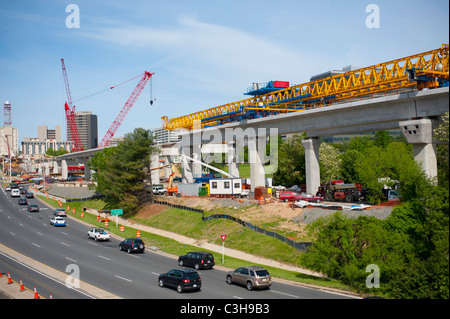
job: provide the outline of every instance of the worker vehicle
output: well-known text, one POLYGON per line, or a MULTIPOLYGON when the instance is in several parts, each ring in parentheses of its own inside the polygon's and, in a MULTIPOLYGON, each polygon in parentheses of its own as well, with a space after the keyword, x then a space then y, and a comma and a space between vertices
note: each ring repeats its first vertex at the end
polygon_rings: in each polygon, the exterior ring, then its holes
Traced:
POLYGON ((161 186, 153 186, 152 189, 153 194, 158 195, 167 195, 168 191, 161 186))
POLYGON ((226 276, 226 282, 229 284, 235 283, 247 286, 246 287, 248 291, 252 290, 256 288, 267 288, 271 286, 271 277, 269 273, 265 268, 258 266, 251 266, 249 267, 240 267, 233 271, 228 272, 226 276))
POLYGON ((106 241, 110 240, 111 236, 112 235, 108 232, 106 232, 104 228, 91 228, 87 233, 88 238, 93 239, 96 241, 106 241))
POLYGON ((280 192, 279 193, 279 197, 278 197, 280 200, 286 202, 293 201, 297 200, 295 198, 301 195, 295 192, 287 191, 282 191, 280 192))
POLYGON ((311 194, 305 193, 301 193, 301 194, 294 196, 294 200, 297 201, 301 200, 309 202, 314 202, 318 203, 324 201, 324 198, 321 196, 315 196, 311 194))
POLYGON ((166 286, 176 288, 177 292, 181 293, 187 290, 201 290, 201 279, 199 275, 196 271, 192 270, 180 269, 172 269, 166 273, 160 274, 158 279, 158 283, 160 287, 166 286))

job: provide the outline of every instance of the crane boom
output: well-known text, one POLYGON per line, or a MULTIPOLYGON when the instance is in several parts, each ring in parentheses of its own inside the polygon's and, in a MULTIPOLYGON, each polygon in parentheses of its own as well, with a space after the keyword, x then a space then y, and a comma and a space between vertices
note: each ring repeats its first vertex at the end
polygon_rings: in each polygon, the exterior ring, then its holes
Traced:
POLYGON ((146 71, 143 76, 118 115, 97 147, 99 148, 107 146, 109 142, 113 137, 116 132, 122 123, 130 109, 131 109, 142 92, 145 86, 151 77, 155 73, 151 73, 146 71))
POLYGON ((61 57, 62 69, 67 97, 67 101, 65 104, 65 111, 67 123, 70 129, 72 139, 74 143, 73 151, 79 151, 83 150, 83 146, 79 135, 75 119, 75 106, 72 106, 72 99, 68 80, 67 73, 64 61, 61 57))

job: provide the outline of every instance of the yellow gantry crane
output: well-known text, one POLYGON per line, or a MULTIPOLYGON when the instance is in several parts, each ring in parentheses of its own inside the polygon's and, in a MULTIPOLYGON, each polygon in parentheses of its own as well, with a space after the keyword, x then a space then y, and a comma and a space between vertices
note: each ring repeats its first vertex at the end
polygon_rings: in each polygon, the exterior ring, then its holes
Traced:
POLYGON ((441 48, 351 71, 270 92, 239 101, 226 104, 187 115, 173 118, 162 117, 164 129, 170 130, 179 129, 189 129, 219 125, 229 122, 264 116, 270 116, 282 113, 295 112, 313 108, 321 107, 336 103, 341 103, 351 101, 356 98, 360 99, 377 97, 383 95, 399 93, 408 90, 440 87, 449 85, 449 44, 443 44, 441 48), (196 122, 198 127, 193 127, 196 122))

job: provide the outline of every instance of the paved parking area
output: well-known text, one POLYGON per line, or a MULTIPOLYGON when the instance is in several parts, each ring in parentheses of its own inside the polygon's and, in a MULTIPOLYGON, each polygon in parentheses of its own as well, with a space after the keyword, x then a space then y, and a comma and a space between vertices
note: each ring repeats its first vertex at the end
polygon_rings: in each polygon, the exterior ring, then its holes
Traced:
POLYGON ((53 185, 52 185, 50 189, 47 190, 47 191, 49 195, 53 195, 58 197, 71 198, 85 198, 94 196, 95 192, 94 190, 91 190, 87 187, 86 187, 65 186, 65 187, 53 185))

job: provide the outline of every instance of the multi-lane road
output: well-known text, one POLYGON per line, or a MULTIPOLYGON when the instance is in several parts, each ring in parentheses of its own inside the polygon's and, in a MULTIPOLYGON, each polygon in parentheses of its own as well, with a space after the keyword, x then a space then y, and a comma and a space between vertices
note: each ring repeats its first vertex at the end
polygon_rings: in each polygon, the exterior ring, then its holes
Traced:
POLYGON ((316 289, 276 282, 269 289, 258 291, 248 291, 243 287, 225 283, 225 271, 217 269, 199 271, 202 281, 202 289, 198 292, 189 292, 181 294, 169 288, 160 288, 157 283, 158 275, 174 268, 179 268, 176 259, 147 250, 144 254, 128 254, 118 249, 119 239, 114 238, 106 242, 97 242, 87 238, 88 226, 75 220, 67 218, 67 227, 53 227, 48 223, 53 214, 53 210, 43 204, 37 199, 28 199, 29 203, 37 203, 40 207, 40 213, 28 212, 25 206, 18 205, 18 198, 13 198, 1 187, 0 192, 0 267, 9 267, 20 272, 30 286, 41 284, 40 294, 45 295, 52 294, 53 298, 120 298, 133 299, 137 298, 166 299, 184 298, 189 299, 320 299, 351 298, 345 295, 316 289))

